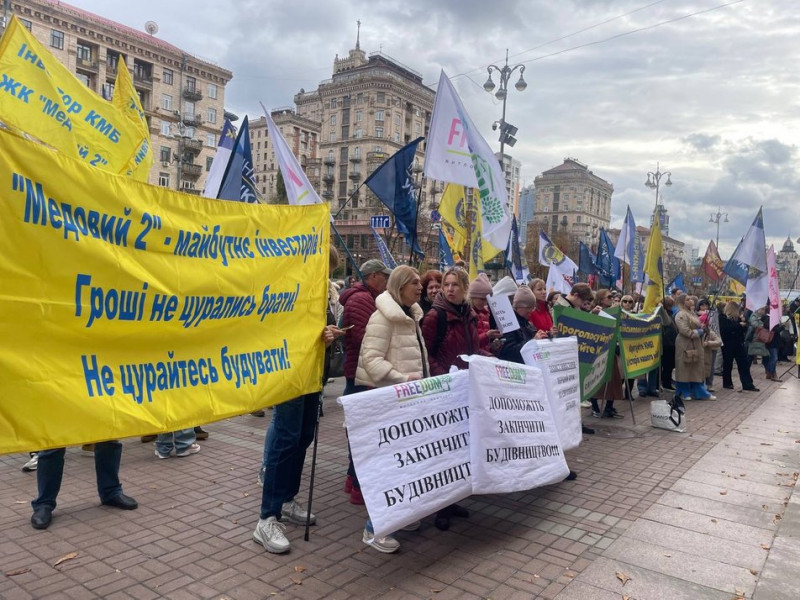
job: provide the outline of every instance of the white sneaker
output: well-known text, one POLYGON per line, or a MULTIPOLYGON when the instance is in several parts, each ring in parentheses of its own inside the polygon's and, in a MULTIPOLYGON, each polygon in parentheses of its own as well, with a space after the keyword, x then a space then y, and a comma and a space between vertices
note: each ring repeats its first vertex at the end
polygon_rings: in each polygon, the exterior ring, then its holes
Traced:
POLYGON ((155 456, 160 459, 166 459, 170 458, 171 452, 172 451, 169 452, 165 455, 161 454, 158 449, 155 449, 155 456))
POLYGON ((421 521, 417 521, 413 522, 401 528, 400 531, 404 531, 409 532, 417 531, 420 529, 421 525, 421 521))
POLYGON ((193 443, 192 445, 180 452, 176 452, 175 455, 177 457, 185 457, 199 452, 201 448, 199 444, 193 443))
POLYGON ((383 553, 394 553, 400 548, 400 544, 394 537, 390 535, 380 538, 376 538, 373 531, 367 526, 366 526, 362 535, 362 541, 368 545, 383 553))
POLYGON ((284 534, 286 526, 273 516, 266 519, 260 519, 253 534, 253 539, 264 547, 268 552, 281 554, 290 551, 290 543, 284 534))
POLYGON ((38 467, 38 453, 32 453, 28 461, 23 465, 21 469, 25 472, 29 472, 36 471, 38 467))
MULTIPOLYGON (((305 525, 306 522, 307 512, 306 508, 293 499, 292 501, 287 502, 282 505, 281 514, 282 518, 292 523, 300 525, 305 525)), ((312 512, 309 519, 310 524, 315 524, 316 518, 312 512)))

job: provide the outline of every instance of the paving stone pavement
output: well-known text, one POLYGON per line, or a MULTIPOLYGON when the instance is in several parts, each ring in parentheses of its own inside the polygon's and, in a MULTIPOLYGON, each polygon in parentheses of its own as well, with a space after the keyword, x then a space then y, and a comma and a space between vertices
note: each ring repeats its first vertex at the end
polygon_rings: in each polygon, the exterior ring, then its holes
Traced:
MULTIPOLYGON (((718 402, 687 402, 688 432, 682 435, 649 427, 649 401, 634 400, 634 426, 627 401, 616 406, 627 417, 619 422, 585 418, 598 431, 567 457, 579 479, 521 493, 473 497, 462 502, 471 512, 470 519, 454 521, 449 532, 441 532, 426 518, 420 531, 396 534, 402 545, 398 554, 382 555, 360 542, 366 510, 351 504, 342 490, 347 456, 341 409, 334 401, 344 384, 340 379, 326 387, 325 415, 321 422, 313 509, 318 521, 306 543, 302 527, 287 525, 292 551, 285 555, 268 554, 250 538, 258 517, 261 491, 256 481, 268 419, 246 415, 206 426, 211 435, 198 454, 180 459, 156 460, 152 445, 126 439, 121 472, 125 492, 139 500, 140 509, 127 513, 98 505, 92 460, 76 448, 68 449, 64 482, 52 526, 44 532, 30 528, 30 500, 35 494, 35 474, 19 471, 26 455, 0 456, 0 599, 102 599, 205 598, 238 600, 278 598, 379 598, 604 600, 628 597, 632 600, 746 598, 777 600, 800 597, 795 573, 800 555, 800 498, 793 497, 800 436, 799 382, 787 374, 782 384, 765 381, 760 366, 752 367, 760 393, 720 390, 718 402), (615 572, 631 578, 624 587, 615 572), (73 553, 77 555, 57 565, 59 559, 73 553)), ((301 496, 307 498, 310 451, 301 496)))

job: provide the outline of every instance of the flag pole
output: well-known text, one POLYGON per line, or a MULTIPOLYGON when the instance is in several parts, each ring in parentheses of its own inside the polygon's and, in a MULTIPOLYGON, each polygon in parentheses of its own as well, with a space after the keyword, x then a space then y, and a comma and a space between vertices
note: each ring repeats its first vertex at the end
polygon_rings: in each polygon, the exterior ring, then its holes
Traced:
POLYGON ((364 184, 362 181, 354 191, 350 194, 345 202, 334 215, 333 218, 336 219, 339 215, 347 206, 355 195, 356 195, 364 184))
POLYGON ((364 278, 360 270, 359 266, 347 247, 342 237, 335 226, 333 222, 331 222, 330 225, 333 232, 336 236, 345 252, 347 256, 353 265, 354 269, 357 274, 359 279, 363 280, 364 278))

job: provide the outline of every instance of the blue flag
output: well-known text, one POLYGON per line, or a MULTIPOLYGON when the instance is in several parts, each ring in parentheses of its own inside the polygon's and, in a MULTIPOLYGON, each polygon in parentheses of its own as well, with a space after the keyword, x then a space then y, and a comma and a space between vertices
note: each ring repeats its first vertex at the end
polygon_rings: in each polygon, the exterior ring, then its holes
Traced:
POLYGON ((397 264, 390 252, 384 240, 372 225, 370 225, 378 249, 381 256, 381 259, 384 264, 391 269, 395 268, 397 264))
POLYGON ((404 235, 406 241, 415 253, 420 256, 424 256, 417 239, 417 214, 418 208, 416 195, 411 176, 411 167, 417 146, 424 137, 419 137, 399 150, 379 167, 365 180, 365 184, 394 215, 397 230, 404 235))
POLYGON ((253 162, 250 143, 248 118, 245 116, 241 127, 238 133, 220 188, 217 198, 248 203, 256 203, 260 201, 260 196, 255 186, 253 162))
POLYGON ((597 270, 595 266, 595 261, 590 248, 583 243, 579 241, 579 271, 586 275, 597 275, 597 270))
POLYGON ((630 269, 631 282, 644 282, 644 252, 640 236, 636 235, 636 237, 633 254, 631 260, 630 269))
POLYGON ((446 267, 453 266, 454 262, 451 250, 441 227, 438 234, 439 242, 439 256, 440 268, 443 272, 446 267))
POLYGON ((595 261, 600 287, 610 288, 613 287, 620 277, 621 267, 619 259, 614 257, 615 248, 604 228, 600 228, 597 256, 595 261))
POLYGON ((675 289, 679 289, 686 294, 686 289, 682 273, 678 273, 666 286, 666 292, 671 293, 675 289))
POLYGON ((745 286, 749 278, 757 278, 767 271, 766 266, 766 245, 762 211, 761 207, 747 232, 735 249, 731 257, 726 263, 723 272, 745 286))

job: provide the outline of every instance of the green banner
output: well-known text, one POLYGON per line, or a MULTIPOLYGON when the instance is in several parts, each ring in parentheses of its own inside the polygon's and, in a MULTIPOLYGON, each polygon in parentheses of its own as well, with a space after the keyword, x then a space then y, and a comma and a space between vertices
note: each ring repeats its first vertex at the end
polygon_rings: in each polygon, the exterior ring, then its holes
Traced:
POLYGON ((661 333, 661 319, 658 310, 650 314, 640 314, 636 315, 623 312, 620 320, 619 339, 624 374, 628 378, 635 378, 645 374, 660 365, 662 348, 661 333))
POLYGON ((614 360, 617 335, 618 320, 585 312, 573 308, 556 305, 554 309, 554 320, 560 337, 575 336, 578 340, 580 385, 582 400, 591 398, 611 377, 614 360))

